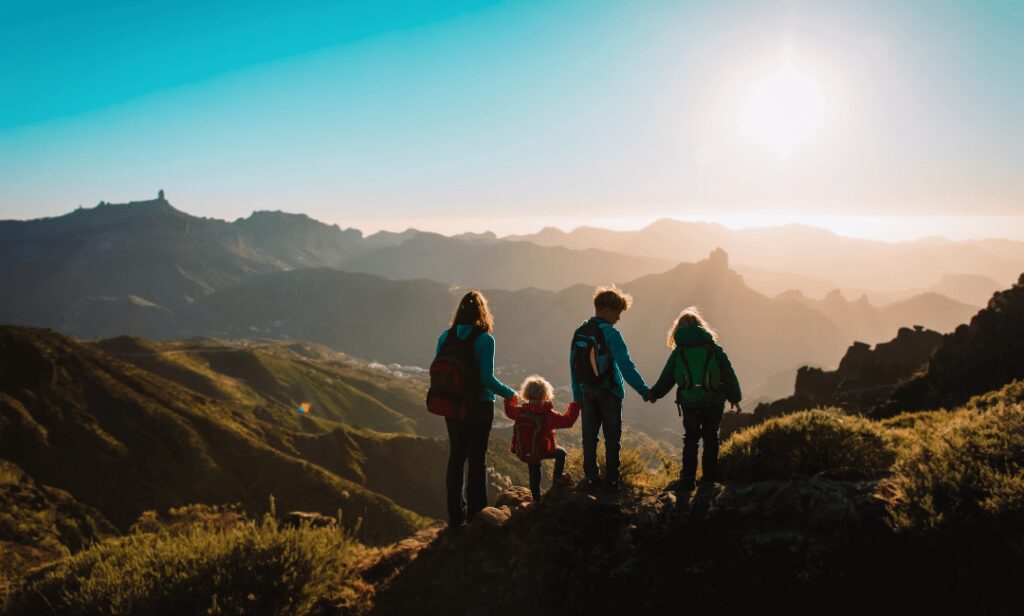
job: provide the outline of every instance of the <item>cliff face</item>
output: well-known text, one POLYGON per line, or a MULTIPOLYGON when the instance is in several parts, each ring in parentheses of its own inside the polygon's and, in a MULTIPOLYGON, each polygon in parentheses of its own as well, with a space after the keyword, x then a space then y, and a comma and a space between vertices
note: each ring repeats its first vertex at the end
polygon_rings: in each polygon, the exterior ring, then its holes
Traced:
POLYGON ((943 337, 940 345, 928 362, 926 371, 901 386, 873 409, 872 414, 881 417, 892 415, 901 411, 953 406, 965 402, 972 396, 996 389, 1016 379, 1024 377, 1024 273, 1011 289, 996 293, 985 308, 972 318, 969 324, 958 327, 954 332, 943 337))
POLYGON ((932 354, 943 341, 943 335, 919 326, 913 328, 901 328, 893 340, 879 344, 873 349, 865 343, 857 342, 850 346, 834 372, 807 366, 798 369, 793 396, 772 402, 758 405, 752 416, 726 416, 723 422, 723 437, 738 429, 764 421, 769 418, 811 408, 836 407, 855 413, 864 412, 883 402, 906 381, 926 366, 932 354))

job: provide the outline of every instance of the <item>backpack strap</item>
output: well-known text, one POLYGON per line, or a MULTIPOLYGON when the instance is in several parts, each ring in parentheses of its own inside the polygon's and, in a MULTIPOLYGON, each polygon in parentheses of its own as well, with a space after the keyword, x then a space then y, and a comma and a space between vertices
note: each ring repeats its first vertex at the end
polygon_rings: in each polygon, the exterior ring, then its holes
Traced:
POLYGON ((534 458, 537 459, 539 454, 538 453, 539 446, 545 423, 545 418, 542 414, 535 417, 530 417, 534 424, 533 443, 533 448, 532 450, 534 458))
POLYGON ((601 324, 597 322, 597 317, 593 317, 588 322, 595 324, 596 333, 595 337, 598 343, 599 350, 603 348, 606 354, 610 354, 610 350, 608 347, 607 343, 601 324))
POLYGON ((597 321, 597 317, 592 317, 588 322, 594 324, 596 333, 595 338, 596 342, 595 349, 595 354, 600 354, 607 355, 609 359, 605 367, 603 372, 599 372, 598 377, 598 381, 604 381, 611 373, 611 366, 614 361, 607 343, 601 324, 597 321))
POLYGON ((714 352, 713 348, 709 345, 707 345, 707 353, 705 359, 704 369, 703 370, 702 383, 705 390, 710 391, 709 374, 710 361, 714 352))
POLYGON ((685 389, 690 389, 689 383, 692 379, 690 366, 685 353, 683 346, 678 346, 676 350, 683 364, 684 383, 678 384, 685 389))

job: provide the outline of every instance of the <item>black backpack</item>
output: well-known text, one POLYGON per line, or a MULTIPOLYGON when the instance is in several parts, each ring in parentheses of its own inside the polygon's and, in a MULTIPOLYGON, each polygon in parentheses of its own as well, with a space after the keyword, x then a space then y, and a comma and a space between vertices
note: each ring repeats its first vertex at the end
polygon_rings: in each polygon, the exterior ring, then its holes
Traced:
POLYGON ((430 383, 426 399, 426 405, 429 412, 448 418, 465 419, 472 407, 480 401, 482 390, 479 366, 474 350, 475 341, 484 331, 476 327, 466 340, 459 340, 454 325, 448 333, 429 369, 430 383))
POLYGON ((603 332, 597 321, 592 318, 579 327, 574 333, 572 344, 571 365, 572 374, 575 383, 587 386, 600 384, 608 375, 611 363, 611 359, 603 332))

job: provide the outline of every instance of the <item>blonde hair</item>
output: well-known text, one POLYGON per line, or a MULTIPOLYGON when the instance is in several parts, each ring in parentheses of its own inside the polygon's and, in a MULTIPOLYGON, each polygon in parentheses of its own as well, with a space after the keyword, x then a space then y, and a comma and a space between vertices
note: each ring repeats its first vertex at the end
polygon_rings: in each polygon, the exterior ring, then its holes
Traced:
POLYGON ((667 346, 670 348, 675 348, 674 334, 680 328, 687 325, 700 327, 710 334, 714 342, 718 343, 718 334, 707 322, 697 306, 690 306, 681 311, 678 317, 674 321, 667 334, 667 346))
POLYGON ((521 387, 521 396, 526 400, 532 402, 541 402, 553 399, 554 393, 552 385, 545 379, 539 375, 531 375, 525 379, 521 387))
POLYGON ((606 287, 600 287, 595 290, 593 301, 596 310, 607 309, 615 310, 620 312, 628 309, 631 305, 633 299, 631 295, 613 285, 606 287))
POLYGON ((487 300, 480 291, 473 289, 465 294, 458 305, 454 314, 452 325, 464 324, 477 326, 489 333, 493 331, 493 318, 489 310, 487 300))

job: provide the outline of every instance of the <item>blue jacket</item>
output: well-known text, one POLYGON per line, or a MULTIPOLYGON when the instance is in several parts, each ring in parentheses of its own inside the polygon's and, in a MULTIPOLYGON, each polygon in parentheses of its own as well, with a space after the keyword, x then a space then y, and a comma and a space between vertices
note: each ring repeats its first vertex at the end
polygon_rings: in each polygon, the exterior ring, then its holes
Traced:
MULTIPOLYGON (((602 332, 613 360, 609 377, 600 385, 621 399, 625 396, 623 382, 627 383, 643 397, 649 392, 649 387, 637 370, 633 361, 630 356, 625 342, 620 333, 613 325, 603 318, 595 317, 602 332)), ((571 367, 572 363, 572 343, 570 349, 570 376, 574 401, 582 402, 583 385, 576 383, 571 367)))
MULTIPOLYGON (((496 378, 494 374, 494 363, 495 341, 493 336, 484 331, 476 340, 474 344, 474 353, 479 363, 480 369, 480 376, 483 387, 481 395, 481 401, 493 402, 497 394, 506 399, 512 398, 516 394, 511 388, 496 378)), ((459 324, 456 328, 456 335, 461 340, 466 340, 476 326, 459 324)), ((446 329, 439 337, 435 351, 435 355, 439 352, 450 330, 446 329)))

